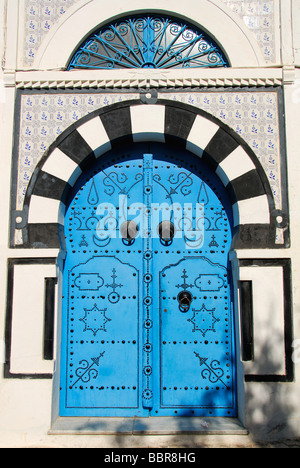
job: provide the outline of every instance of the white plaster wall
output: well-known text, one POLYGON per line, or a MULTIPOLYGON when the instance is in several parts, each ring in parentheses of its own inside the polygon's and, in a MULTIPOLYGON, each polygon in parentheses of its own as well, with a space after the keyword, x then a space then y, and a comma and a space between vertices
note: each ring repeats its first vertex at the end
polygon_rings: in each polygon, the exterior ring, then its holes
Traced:
MULTIPOLYGON (((211 446, 216 443, 223 444, 248 443, 249 439, 228 436, 216 439, 212 437, 183 435, 177 436, 147 436, 143 437, 123 436, 49 436, 48 431, 51 424, 52 398, 52 380, 4 379, 1 371, 0 378, 0 447, 49 447, 53 446, 72 447, 87 447, 91 446, 108 447, 168 446, 172 445, 193 447, 204 442, 211 446)), ((14 73, 16 68, 17 58, 18 1, 7 0, 10 7, 8 13, 8 29, 6 37, 9 47, 5 62, 5 74, 0 70, 0 153, 1 161, 0 184, 0 278, 0 338, 3 344, 5 336, 6 294, 7 262, 8 258, 49 257, 56 257, 59 252, 39 250, 34 251, 8 249, 11 166, 15 93, 14 73), (1 83, 5 83, 5 90, 1 87, 1 83)), ((285 99, 288 169, 290 213, 291 217, 291 248, 286 250, 266 251, 245 251, 237 253, 242 258, 292 258, 294 339, 300 341, 300 249, 299 240, 300 232, 299 209, 300 140, 299 135, 300 107, 300 71, 292 68, 285 75, 290 83, 285 85, 285 99)), ((246 424, 256 435, 276 438, 294 435, 300 436, 300 362, 295 359, 295 383, 246 383, 246 424)), ((294 48, 296 59, 298 55, 300 13, 298 5, 293 1, 294 48)), ((281 5, 285 11, 283 32, 292 37, 289 10, 290 0, 282 0, 281 5)), ((293 43, 287 40, 283 55, 285 64, 293 65, 293 43)), ((5 0, 0 0, 0 26, 2 35, 5 13, 5 0)), ((33 315, 39 312, 37 305, 41 303, 41 297, 39 292, 37 301, 30 305, 31 297, 27 298, 27 306, 33 308, 33 315)), ((272 272, 275 283, 270 283, 278 285, 280 273, 272 272)), ((18 313, 23 308, 20 298, 16 297, 18 313)), ((6 43, 0 40, 0 52, 6 43)), ((278 329, 281 322, 280 312, 278 312, 278 329)), ((270 296, 263 301, 270 306, 270 296)), ((280 353, 277 354, 278 362, 282 365, 280 353)), ((280 290, 276 296, 282 301, 280 290)), ((45 363, 39 362, 41 371, 45 363)), ((270 284, 270 295, 274 294, 270 284)), ((280 311, 280 305, 276 303, 277 310, 280 311)), ((300 357, 300 353, 296 353, 295 358, 300 357)), ((23 280, 19 277, 19 286, 23 280)), ((0 356, 3 362, 3 351, 0 356)))
MULTIPOLYGON (((251 382, 245 384, 246 394, 246 419, 249 429, 257 434, 257 437, 269 437, 276 439, 286 436, 299 436, 300 432, 300 274, 300 246, 299 241, 300 231, 299 200, 300 160, 299 155, 300 135, 299 131, 300 111, 300 91, 299 87, 300 79, 300 71, 297 69, 295 77, 296 83, 285 87, 286 132, 287 141, 288 174, 291 238, 291 248, 284 252, 277 252, 277 258, 282 255, 290 257, 292 261, 292 295, 291 299, 293 310, 293 331, 294 335, 293 348, 293 356, 295 375, 294 382, 288 383, 265 383, 251 382)), ((266 257, 269 252, 263 252, 262 257, 266 257)), ((297 25, 300 21, 300 14, 297 18, 297 25)), ((271 331, 274 324, 270 322, 271 331)), ((242 255, 247 255, 245 251, 242 255)))
POLYGON ((244 369, 246 374, 258 375, 285 374, 285 368, 284 329, 284 301, 282 283, 283 285, 283 272, 280 266, 273 267, 252 266, 250 267, 240 267, 240 281, 252 281, 253 299, 253 325, 254 347, 254 361, 244 362, 244 369))
POLYGON ((13 322, 11 342, 10 371, 13 374, 40 374, 53 372, 53 361, 43 360, 44 319, 44 306, 45 278, 50 277, 56 277, 56 269, 55 265, 23 265, 14 265, 14 284, 12 305, 13 307, 13 322))
MULTIPOLYGON (((0 224, 0 250, 1 254, 0 259, 0 277, 5 279, 7 274, 5 261, 7 236, 7 228, 5 224, 8 220, 8 200, 6 190, 9 190, 8 178, 10 177, 9 162, 9 156, 11 149, 11 145, 3 140, 5 130, 5 126, 9 117, 11 120, 10 125, 6 126, 6 130, 11 134, 12 113, 12 108, 8 114, 5 113, 7 107, 6 102, 8 98, 8 94, 4 86, 4 77, 1 67, 0 72, 0 138, 3 143, 1 146, 1 152, 4 164, 6 163, 6 168, 4 167, 0 174, 1 181, 0 188, 0 195, 3 201, 0 205, 0 217, 4 220, 0 224), (2 175, 4 176, 3 180, 4 184, 2 182, 2 175)), ((6 287, 6 280, 0 282, 0 321, 1 325, 0 330, 0 361, 2 366, 5 359, 4 338, 4 330, 3 325, 5 317, 6 287)), ((4 0, 0 0, 0 29, 3 40, 4 34, 4 19, 5 13, 4 4, 4 0)), ((4 41, 0 40, 0 47, 1 59, 3 59, 4 47, 4 41)))
POLYGON ((300 8, 300 4, 298 0, 292 0, 292 13, 293 35, 293 46, 295 58, 295 62, 297 66, 300 66, 300 31, 299 24, 300 8))

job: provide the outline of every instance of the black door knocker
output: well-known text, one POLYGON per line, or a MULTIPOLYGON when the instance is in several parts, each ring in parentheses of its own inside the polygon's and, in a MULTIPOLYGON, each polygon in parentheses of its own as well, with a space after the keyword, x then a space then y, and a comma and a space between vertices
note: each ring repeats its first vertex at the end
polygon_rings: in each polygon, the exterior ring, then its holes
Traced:
POLYGON ((185 290, 183 291, 182 291, 178 294, 177 298, 179 305, 179 310, 184 313, 188 312, 189 311, 192 300, 192 296, 190 292, 185 290))
POLYGON ((175 234, 175 228, 173 223, 169 221, 161 221, 158 227, 158 232, 160 239, 161 243, 165 246, 171 245, 172 242, 175 234))
POLYGON ((122 238, 122 240, 124 244, 129 246, 133 244, 139 230, 139 227, 136 222, 132 221, 126 221, 121 225, 120 230, 122 238))

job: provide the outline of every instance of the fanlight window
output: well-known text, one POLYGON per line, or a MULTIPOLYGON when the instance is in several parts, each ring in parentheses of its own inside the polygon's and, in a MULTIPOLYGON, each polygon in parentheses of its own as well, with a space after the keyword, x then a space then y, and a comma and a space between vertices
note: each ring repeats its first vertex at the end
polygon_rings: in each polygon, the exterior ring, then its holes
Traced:
POLYGON ((177 20, 161 16, 145 16, 143 17, 129 17, 103 27, 88 38, 80 47, 70 61, 68 69, 106 69, 129 68, 183 68, 188 67, 192 68, 205 67, 225 67, 230 66, 224 54, 214 41, 196 27, 177 20))

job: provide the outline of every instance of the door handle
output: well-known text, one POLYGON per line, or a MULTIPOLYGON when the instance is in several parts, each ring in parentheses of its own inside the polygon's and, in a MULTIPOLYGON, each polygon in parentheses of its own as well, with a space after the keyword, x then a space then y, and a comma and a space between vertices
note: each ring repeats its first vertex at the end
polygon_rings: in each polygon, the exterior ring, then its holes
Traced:
POLYGON ((190 308, 192 300, 192 296, 190 292, 183 290, 185 291, 181 291, 178 295, 177 298, 179 305, 179 310, 184 313, 188 312, 190 308))
POLYGON ((130 220, 132 221, 126 221, 121 225, 120 230, 122 238, 124 243, 128 243, 125 245, 132 245, 138 233, 139 229, 138 225, 134 221, 130 220))
POLYGON ((171 244, 173 240, 175 233, 175 228, 173 223, 169 221, 161 221, 158 227, 158 232, 161 242, 166 246, 171 244))

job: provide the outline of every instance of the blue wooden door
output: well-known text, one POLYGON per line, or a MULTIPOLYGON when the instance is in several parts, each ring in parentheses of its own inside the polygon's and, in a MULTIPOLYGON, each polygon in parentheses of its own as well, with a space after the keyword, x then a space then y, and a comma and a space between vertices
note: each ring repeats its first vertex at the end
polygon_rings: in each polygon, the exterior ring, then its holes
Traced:
POLYGON ((61 383, 60 414, 64 416, 236 416, 234 329, 228 255, 232 239, 230 204, 223 186, 214 174, 197 158, 189 153, 158 144, 144 144, 116 150, 99 159, 96 165, 81 177, 71 194, 65 218, 65 230, 67 250, 63 276, 61 383))

